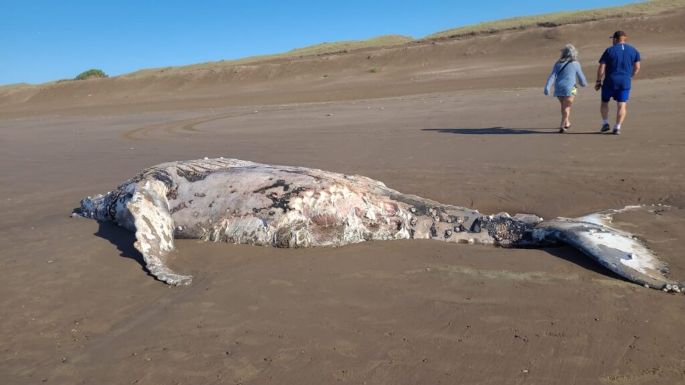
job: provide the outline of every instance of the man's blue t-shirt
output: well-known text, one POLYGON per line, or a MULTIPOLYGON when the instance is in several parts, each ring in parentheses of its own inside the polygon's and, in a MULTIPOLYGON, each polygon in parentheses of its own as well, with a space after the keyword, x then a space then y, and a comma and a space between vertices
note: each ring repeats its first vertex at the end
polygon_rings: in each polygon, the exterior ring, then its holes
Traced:
POLYGON ((631 88, 631 79, 635 62, 640 62, 640 53, 633 47, 624 43, 619 43, 607 48, 598 62, 606 65, 605 75, 605 79, 604 83, 606 88, 617 90, 623 89, 627 90, 631 88))

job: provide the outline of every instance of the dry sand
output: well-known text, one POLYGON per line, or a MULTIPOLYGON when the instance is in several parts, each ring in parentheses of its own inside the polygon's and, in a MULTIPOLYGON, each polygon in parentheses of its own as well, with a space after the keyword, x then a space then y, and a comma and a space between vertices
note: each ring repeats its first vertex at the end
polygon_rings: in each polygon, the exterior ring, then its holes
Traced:
POLYGON ((191 287, 170 288, 146 276, 133 245, 133 235, 112 225, 68 217, 82 197, 107 191, 142 168, 164 161, 224 156, 269 163, 306 166, 376 178, 398 190, 491 213, 502 211, 568 216, 636 204, 667 204, 672 206, 656 217, 630 212, 617 219, 670 262, 673 277, 685 279, 682 244, 685 233, 685 111, 681 105, 685 93, 685 12, 665 16, 522 31, 459 41, 446 41, 257 65, 241 79, 226 77, 234 69, 220 67, 215 72, 144 76, 0 90, 0 384, 331 384, 685 384, 685 296, 651 291, 619 279, 572 249, 513 250, 422 241, 375 242, 340 248, 291 250, 181 241, 171 263, 176 270, 196 276, 191 287), (560 47, 569 40, 580 48, 588 80, 594 81, 595 62, 616 26, 628 30, 643 55, 643 74, 636 80, 623 136, 598 135, 598 95, 589 88, 580 90, 569 135, 557 135, 558 101, 542 95, 542 86, 560 47), (385 61, 378 72, 370 72, 373 59, 385 61))

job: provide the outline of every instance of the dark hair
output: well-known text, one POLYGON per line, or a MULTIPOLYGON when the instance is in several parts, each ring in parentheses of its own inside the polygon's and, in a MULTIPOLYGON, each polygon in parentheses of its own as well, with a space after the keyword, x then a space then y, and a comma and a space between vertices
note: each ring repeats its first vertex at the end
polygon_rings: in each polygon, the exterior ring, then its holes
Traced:
POLYGON ((620 30, 615 32, 614 33, 611 38, 615 39, 619 39, 620 37, 624 37, 628 35, 623 31, 620 30))

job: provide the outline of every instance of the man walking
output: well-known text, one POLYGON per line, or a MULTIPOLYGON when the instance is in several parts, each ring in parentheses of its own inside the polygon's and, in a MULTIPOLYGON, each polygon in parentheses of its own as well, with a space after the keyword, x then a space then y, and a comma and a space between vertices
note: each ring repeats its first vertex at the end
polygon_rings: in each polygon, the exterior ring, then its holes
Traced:
POLYGON ((640 55, 637 49, 626 43, 627 36, 625 32, 621 31, 616 31, 611 38, 613 39, 613 45, 605 50, 599 61, 599 66, 597 72, 597 80, 595 86, 595 90, 601 89, 601 113, 603 121, 601 132, 606 132, 610 130, 608 118, 609 108, 609 102, 612 97, 617 103, 617 110, 616 123, 612 132, 617 135, 620 134, 621 126, 625 118, 631 86, 631 81, 632 77, 636 76, 640 70, 640 55))

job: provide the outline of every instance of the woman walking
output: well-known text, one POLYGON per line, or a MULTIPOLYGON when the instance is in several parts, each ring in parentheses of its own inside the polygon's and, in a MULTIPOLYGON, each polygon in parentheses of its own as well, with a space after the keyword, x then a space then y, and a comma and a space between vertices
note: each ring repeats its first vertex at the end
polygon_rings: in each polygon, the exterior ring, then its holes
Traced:
POLYGON ((573 103, 577 90, 576 83, 583 87, 587 86, 587 82, 578 59, 578 51, 573 45, 567 44, 561 51, 560 59, 555 63, 545 86, 544 94, 548 96, 553 83, 554 85, 554 96, 558 98, 561 106, 561 120, 559 132, 564 133, 571 127, 570 116, 573 103))

